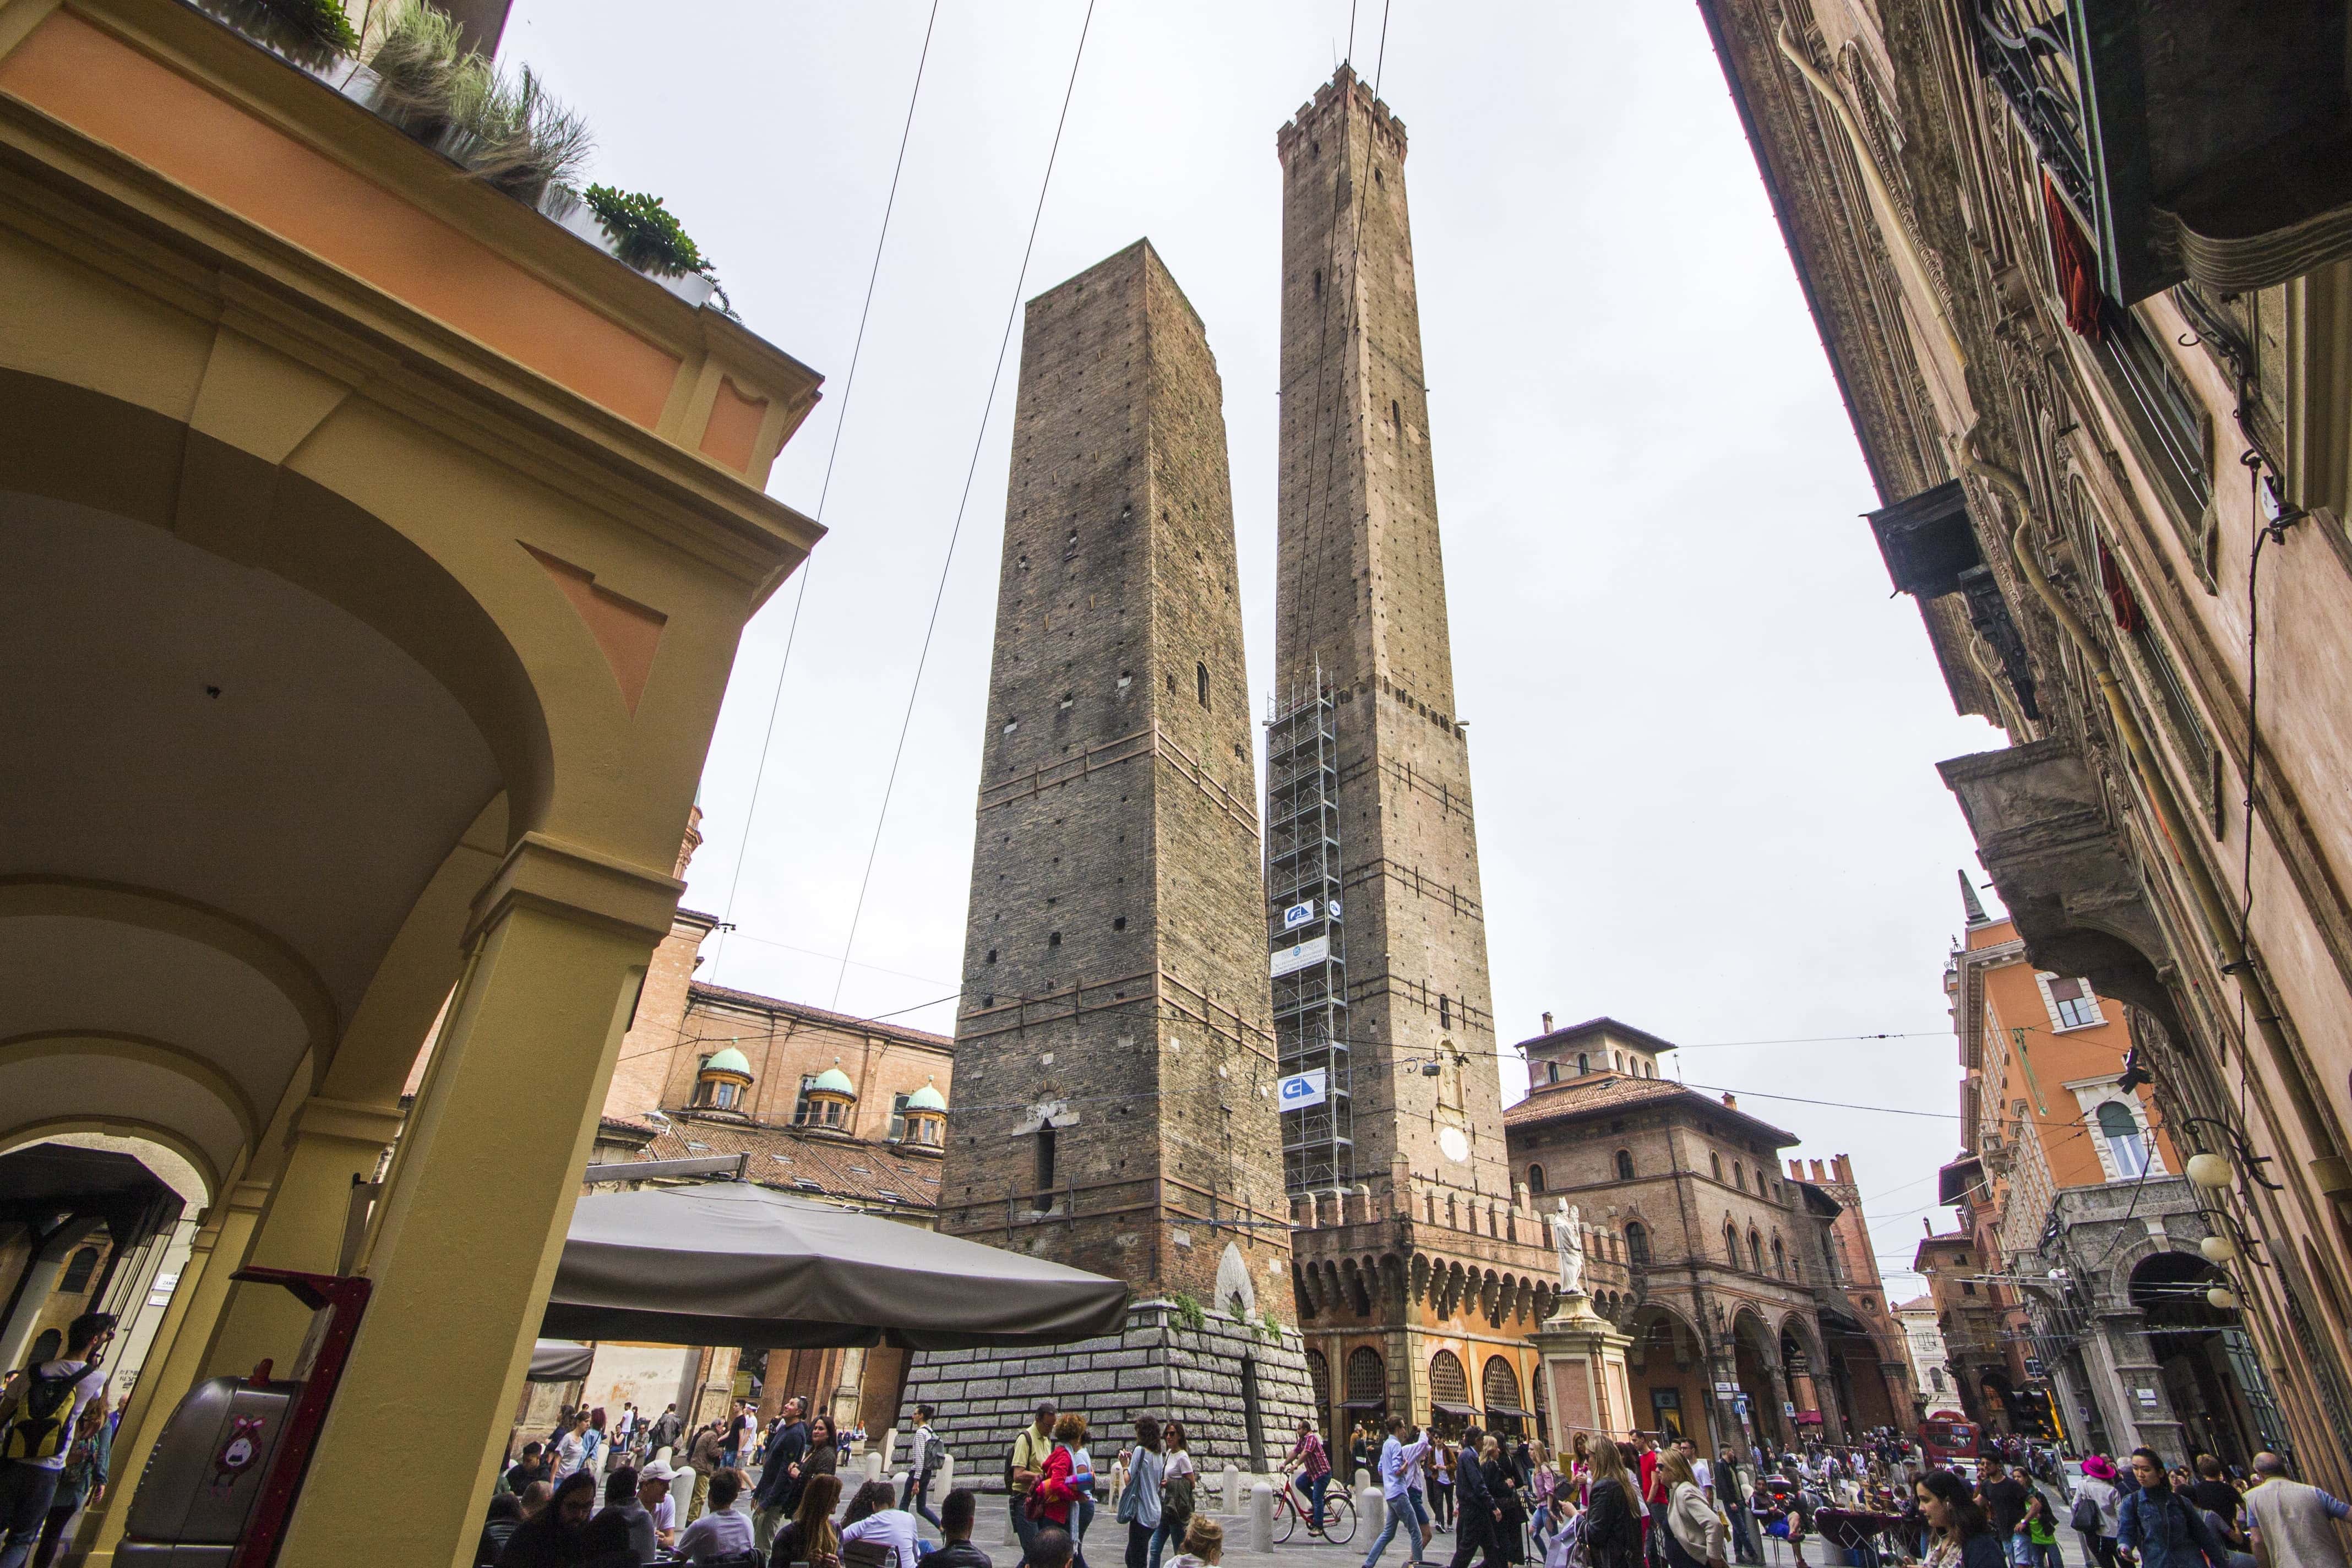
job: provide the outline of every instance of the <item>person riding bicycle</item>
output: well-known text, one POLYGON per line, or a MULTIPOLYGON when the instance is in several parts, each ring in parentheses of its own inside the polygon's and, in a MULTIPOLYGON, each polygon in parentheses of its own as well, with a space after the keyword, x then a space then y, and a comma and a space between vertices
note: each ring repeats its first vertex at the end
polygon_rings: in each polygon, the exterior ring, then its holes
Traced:
POLYGON ((1325 1447, 1311 1420, 1302 1417, 1297 1426, 1297 1437, 1287 1462, 1300 1468, 1293 1484, 1308 1499, 1307 1523, 1310 1532, 1321 1534, 1324 1517, 1324 1497, 1332 1470, 1325 1447))

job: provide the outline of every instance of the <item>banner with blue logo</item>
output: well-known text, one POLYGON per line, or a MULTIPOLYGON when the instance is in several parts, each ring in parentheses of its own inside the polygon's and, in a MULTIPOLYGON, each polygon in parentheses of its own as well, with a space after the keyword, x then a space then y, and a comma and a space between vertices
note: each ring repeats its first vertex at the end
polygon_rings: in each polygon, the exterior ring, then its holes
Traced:
POLYGON ((1302 1110, 1324 1104, 1328 1098, 1327 1087, 1328 1076, 1327 1069, 1312 1069, 1286 1077, 1279 1080, 1278 1098, 1280 1109, 1284 1110, 1302 1110))

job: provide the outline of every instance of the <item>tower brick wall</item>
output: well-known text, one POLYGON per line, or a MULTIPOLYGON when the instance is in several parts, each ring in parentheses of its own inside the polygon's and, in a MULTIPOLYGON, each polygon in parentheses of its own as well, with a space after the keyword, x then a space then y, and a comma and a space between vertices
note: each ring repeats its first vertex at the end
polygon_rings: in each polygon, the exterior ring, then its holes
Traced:
POLYGON ((1382 1182, 1401 1154, 1414 1174, 1507 1194, 1496 1051, 1465 728, 1457 715, 1403 167, 1405 128, 1344 65, 1276 138, 1284 178, 1276 703, 1313 688, 1318 668, 1334 702, 1338 731, 1357 1181, 1382 1182), (1466 1059, 1430 1077, 1416 1067, 1449 1044, 1466 1059))
POLYGON ((1145 1410, 1183 1417, 1202 1451, 1259 1468, 1309 1398, 1296 1321, 1279 1151, 1259 833, 1220 381, 1202 324, 1149 243, 1139 242, 1030 301, 1025 318, 957 1045, 958 1079, 942 1173, 941 1229, 1130 1281, 1136 1299, 1121 1335, 1041 1352, 919 1356, 906 1397, 940 1405, 942 1435, 961 1452, 986 1452, 1009 1440, 1044 1394, 1115 1430, 1145 1410))
MULTIPOLYGON (((1212 1299, 1223 1243, 1200 1227, 1211 1219, 1283 1218, 1254 780, 1220 382, 1202 325, 1155 253, 1140 242, 1031 301, 1025 322, 957 1052, 965 1089, 950 1123, 944 1226, 1160 1289, 1212 1299)), ((1259 1281, 1287 1280, 1287 1244, 1279 1224, 1240 1232, 1244 1258, 1259 1281)))

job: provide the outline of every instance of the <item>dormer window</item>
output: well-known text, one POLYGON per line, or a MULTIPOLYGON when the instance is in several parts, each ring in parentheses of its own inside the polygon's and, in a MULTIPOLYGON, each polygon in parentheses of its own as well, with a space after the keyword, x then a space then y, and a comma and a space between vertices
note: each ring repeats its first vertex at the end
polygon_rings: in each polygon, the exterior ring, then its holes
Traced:
POLYGON ((702 1059, 691 1103, 695 1107, 742 1114, 749 1103, 748 1091, 753 1081, 748 1059, 739 1048, 729 1046, 702 1059))

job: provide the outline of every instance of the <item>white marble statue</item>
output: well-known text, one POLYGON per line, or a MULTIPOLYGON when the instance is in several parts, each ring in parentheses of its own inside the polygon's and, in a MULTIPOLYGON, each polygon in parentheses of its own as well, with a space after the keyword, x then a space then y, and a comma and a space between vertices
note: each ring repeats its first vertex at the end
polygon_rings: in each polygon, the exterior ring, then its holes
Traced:
POLYGON ((1558 1255, 1562 1296, 1582 1295, 1581 1280, 1586 1260, 1580 1226, 1580 1206, 1571 1206, 1562 1198, 1559 1211, 1551 1219, 1553 1237, 1558 1255))

